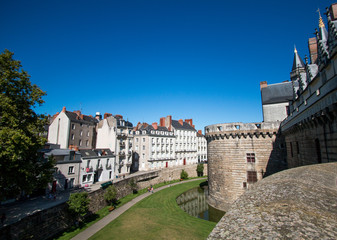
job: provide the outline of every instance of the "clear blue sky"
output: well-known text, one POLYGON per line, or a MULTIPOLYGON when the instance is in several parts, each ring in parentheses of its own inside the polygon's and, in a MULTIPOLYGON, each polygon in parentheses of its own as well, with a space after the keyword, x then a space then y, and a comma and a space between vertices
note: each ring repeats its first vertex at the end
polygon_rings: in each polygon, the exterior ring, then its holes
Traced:
POLYGON ((83 114, 94 115, 97 111, 103 113, 121 114, 134 124, 144 121, 150 123, 157 121, 163 116, 172 115, 174 119, 193 118, 196 129, 203 129, 206 125, 229 122, 253 122, 262 121, 262 115, 259 82, 264 81, 271 83, 277 83, 288 79, 292 64, 294 44, 302 58, 308 53, 307 42, 318 26, 318 7, 323 11, 334 2, 324 0, 278 1, 173 0, 122 0, 116 1, 70 0, 16 1, 0 0, 0 50, 8 49, 15 53, 14 58, 22 61, 23 68, 31 75, 31 81, 47 92, 44 105, 36 110, 41 113, 54 114, 62 110, 63 105, 70 111, 82 109, 83 114))

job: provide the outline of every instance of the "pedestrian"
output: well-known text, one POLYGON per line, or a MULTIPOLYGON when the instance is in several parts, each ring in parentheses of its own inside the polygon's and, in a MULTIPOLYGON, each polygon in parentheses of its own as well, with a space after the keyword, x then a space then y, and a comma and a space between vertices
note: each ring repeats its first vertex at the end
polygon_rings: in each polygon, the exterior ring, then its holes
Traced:
POLYGON ((151 187, 151 191, 153 194, 153 187, 151 187))
POLYGON ((6 219, 6 213, 2 213, 1 218, 1 225, 4 225, 4 223, 6 219))

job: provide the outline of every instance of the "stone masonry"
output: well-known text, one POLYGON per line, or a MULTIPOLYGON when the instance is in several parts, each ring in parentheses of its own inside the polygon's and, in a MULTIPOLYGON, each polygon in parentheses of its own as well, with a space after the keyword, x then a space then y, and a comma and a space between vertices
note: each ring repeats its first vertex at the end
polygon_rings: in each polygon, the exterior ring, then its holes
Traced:
POLYGON ((306 239, 336 239, 337 233, 337 205, 336 201, 337 197, 337 163, 324 163, 290 169, 277 173, 262 180, 257 183, 234 203, 232 207, 215 227, 207 239, 291 239, 295 240, 306 239))
MULTIPOLYGON (((38 211, 12 224, 0 228, 0 240, 31 239, 49 239, 53 236, 65 230, 74 224, 68 214, 66 202, 44 210, 38 211)), ((189 165, 172 168, 167 168, 155 171, 133 174, 115 183, 114 184, 117 189, 117 195, 118 199, 123 197, 133 192, 129 183, 133 178, 137 183, 138 189, 142 189, 158 183, 179 179, 180 179, 180 174, 183 168, 189 175, 189 177, 196 177, 197 175, 196 169, 198 165, 194 164, 193 165, 189 165)), ((105 189, 100 189, 90 192, 89 193, 90 203, 89 208, 89 212, 93 213, 106 206, 104 198, 105 189)), ((204 173, 207 173, 207 164, 205 164, 204 173)))
POLYGON ((232 203, 248 189, 250 188, 252 184, 266 176, 286 168, 286 151, 283 137, 278 132, 279 122, 271 123, 234 123, 210 125, 205 127, 206 136, 208 143, 208 169, 209 191, 209 204, 224 211, 228 210, 232 203), (253 155, 254 159, 247 159, 253 155))

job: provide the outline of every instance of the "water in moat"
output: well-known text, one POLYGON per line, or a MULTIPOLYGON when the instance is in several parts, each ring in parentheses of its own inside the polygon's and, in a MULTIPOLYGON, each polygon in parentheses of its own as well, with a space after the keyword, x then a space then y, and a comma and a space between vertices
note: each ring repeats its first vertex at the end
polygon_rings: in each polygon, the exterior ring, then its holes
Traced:
POLYGON ((214 222, 219 222, 222 217, 225 213, 225 212, 219 210, 214 208, 207 204, 208 188, 209 187, 198 187, 196 188, 190 189, 190 190, 182 194, 176 199, 177 203, 180 207, 181 208, 190 215, 196 217, 206 220, 214 222))

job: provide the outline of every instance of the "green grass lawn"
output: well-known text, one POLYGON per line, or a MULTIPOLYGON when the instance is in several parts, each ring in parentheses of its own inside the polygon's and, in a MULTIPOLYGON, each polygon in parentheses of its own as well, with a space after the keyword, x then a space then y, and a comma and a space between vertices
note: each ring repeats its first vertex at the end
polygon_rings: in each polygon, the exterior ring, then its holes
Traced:
POLYGON ((110 223, 104 228, 89 239, 97 239, 101 240, 106 239, 169 239, 206 239, 209 234, 215 226, 216 223, 196 218, 191 216, 186 213, 177 205, 176 200, 177 196, 190 189, 197 186, 206 180, 197 181, 185 183, 170 187, 155 193, 136 204, 119 217, 110 223))

